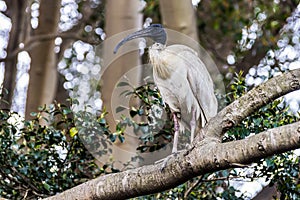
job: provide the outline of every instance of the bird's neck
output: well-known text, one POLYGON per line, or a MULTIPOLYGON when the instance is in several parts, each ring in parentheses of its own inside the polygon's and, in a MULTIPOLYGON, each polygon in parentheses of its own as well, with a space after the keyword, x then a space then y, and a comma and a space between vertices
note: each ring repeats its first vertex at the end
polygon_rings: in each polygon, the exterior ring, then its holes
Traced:
POLYGON ((164 54, 165 49, 165 45, 159 44, 160 43, 156 43, 149 48, 149 53, 150 63, 152 63, 154 76, 158 77, 162 79, 166 79, 170 78, 171 72, 171 71, 168 66, 165 59, 166 59, 164 54))

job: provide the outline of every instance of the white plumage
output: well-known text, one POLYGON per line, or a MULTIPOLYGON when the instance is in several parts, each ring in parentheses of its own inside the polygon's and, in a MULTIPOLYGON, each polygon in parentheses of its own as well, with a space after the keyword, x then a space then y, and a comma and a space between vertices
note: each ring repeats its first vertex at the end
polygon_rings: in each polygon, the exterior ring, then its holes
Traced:
POLYGON ((174 144, 172 152, 176 154, 177 150, 178 132, 183 131, 187 128, 191 130, 191 140, 193 139, 194 133, 199 131, 209 119, 217 114, 217 100, 214 94, 213 82, 205 66, 193 49, 184 45, 176 45, 166 46, 166 33, 162 26, 157 24, 154 24, 147 28, 133 33, 124 38, 116 47, 114 51, 116 53, 119 47, 129 40, 142 37, 151 37, 155 42, 149 49, 149 56, 150 62, 153 66, 153 73, 154 81, 159 89, 164 102, 168 104, 172 112, 175 126, 174 144), (178 119, 178 113, 180 117, 178 119))
MULTIPOLYGON (((150 61, 153 66, 153 74, 154 80, 161 93, 163 99, 169 106, 172 112, 176 113, 180 113, 181 118, 178 119, 180 126, 180 131, 184 131, 185 126, 190 126, 194 116, 196 132, 212 117, 216 115, 217 111, 217 101, 215 95, 214 96, 213 82, 205 66, 194 50, 184 45, 176 45, 166 46, 162 44, 156 43, 149 48, 149 53, 150 61)), ((193 135, 193 130, 191 130, 191 131, 193 135)))

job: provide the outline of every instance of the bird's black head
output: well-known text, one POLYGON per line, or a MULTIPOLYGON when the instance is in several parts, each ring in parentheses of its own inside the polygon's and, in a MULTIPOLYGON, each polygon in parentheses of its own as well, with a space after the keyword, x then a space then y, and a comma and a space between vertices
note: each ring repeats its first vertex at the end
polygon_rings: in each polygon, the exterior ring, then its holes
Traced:
POLYGON ((114 50, 114 53, 116 53, 121 46, 128 41, 138 38, 146 37, 150 38, 157 43, 164 44, 166 44, 166 40, 167 38, 166 33, 162 25, 160 24, 153 24, 148 27, 144 29, 140 30, 130 34, 117 44, 117 45, 114 50))

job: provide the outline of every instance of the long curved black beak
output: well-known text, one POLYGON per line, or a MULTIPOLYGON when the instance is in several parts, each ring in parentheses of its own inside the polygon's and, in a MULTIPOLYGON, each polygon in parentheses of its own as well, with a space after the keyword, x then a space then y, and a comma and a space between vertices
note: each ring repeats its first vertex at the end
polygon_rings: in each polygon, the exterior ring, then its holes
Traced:
POLYGON ((161 24, 153 24, 148 27, 144 29, 140 30, 130 34, 117 44, 113 51, 114 55, 122 45, 131 40, 138 38, 146 37, 150 38, 154 41, 158 43, 165 44, 166 42, 166 33, 164 29, 161 24))

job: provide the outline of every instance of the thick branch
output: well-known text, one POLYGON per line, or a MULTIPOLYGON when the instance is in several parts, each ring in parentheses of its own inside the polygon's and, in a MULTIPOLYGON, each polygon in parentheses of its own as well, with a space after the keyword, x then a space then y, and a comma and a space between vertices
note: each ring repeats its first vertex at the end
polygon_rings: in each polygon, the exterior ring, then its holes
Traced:
POLYGON ((290 71, 279 76, 275 77, 260 85, 256 87, 250 91, 240 98, 235 101, 218 113, 216 117, 209 121, 209 125, 205 126, 203 131, 207 137, 212 137, 220 141, 224 133, 235 125, 240 123, 242 120, 261 107, 269 103, 277 98, 295 90, 300 89, 300 69, 290 71))
POLYGON ((170 164, 161 172, 162 164, 150 165, 131 170, 99 177, 80 185, 66 191, 53 197, 47 198, 48 200, 61 199, 124 199, 157 192, 172 188, 187 181, 192 178, 206 173, 228 168, 232 167, 235 163, 247 164, 259 159, 267 157, 271 155, 295 149, 300 147, 300 122, 295 123, 266 131, 243 140, 230 142, 222 144, 206 139, 201 142, 193 149, 185 151, 176 157, 170 160, 170 164))
POLYGON ((174 187, 185 182, 194 177, 219 170, 234 167, 238 162, 241 166, 269 156, 298 148, 300 148, 300 122, 298 122, 266 131, 243 140, 224 143, 220 143, 219 139, 225 131, 232 127, 255 110, 282 95, 300 88, 300 70, 295 70, 274 78, 250 91, 250 92, 223 109, 216 117, 211 120, 203 130, 207 137, 201 141, 196 139, 192 148, 181 153, 176 157, 169 160, 169 163, 163 171, 161 171, 162 164, 150 165, 131 170, 99 177, 47 199, 123 199, 163 191, 174 187))

